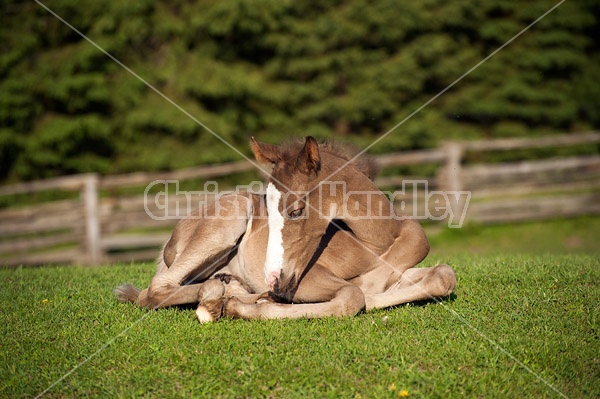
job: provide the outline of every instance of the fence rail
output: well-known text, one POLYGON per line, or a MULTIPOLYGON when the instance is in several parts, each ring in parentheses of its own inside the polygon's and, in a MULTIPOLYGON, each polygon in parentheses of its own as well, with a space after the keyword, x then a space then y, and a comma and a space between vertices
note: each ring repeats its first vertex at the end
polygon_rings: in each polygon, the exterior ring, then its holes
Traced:
MULTIPOLYGON (((376 159, 382 171, 399 166, 436 165, 436 172, 429 176, 384 174, 375 181, 378 186, 395 192, 394 201, 399 212, 410 216, 435 215, 435 204, 429 203, 427 190, 466 191, 471 193, 469 203, 453 203, 452 214, 457 215, 465 209, 467 222, 490 223, 522 221, 600 213, 600 157, 597 145, 600 141, 600 132, 588 132, 576 134, 532 138, 445 142, 437 149, 380 155, 376 159), (568 147, 577 145, 595 145, 591 155, 500 163, 465 163, 467 154, 551 147, 568 147), (399 192, 408 180, 427 184, 416 184, 412 192, 399 192)), ((168 238, 177 219, 155 220, 146 213, 143 191, 149 183, 160 180, 195 181, 219 180, 234 174, 257 170, 251 161, 239 161, 225 164, 196 167, 161 173, 135 173, 112 176, 86 174, 1 186, 0 196, 31 194, 51 190, 73 192, 73 198, 17 208, 0 209, 0 265, 70 263, 91 265, 109 262, 149 259, 156 257, 158 247, 168 238), (118 194, 118 190, 139 187, 138 194, 118 194)), ((171 206, 182 200, 183 196, 169 195, 163 205, 171 206)), ((148 208, 154 212, 161 211, 155 203, 148 208)))

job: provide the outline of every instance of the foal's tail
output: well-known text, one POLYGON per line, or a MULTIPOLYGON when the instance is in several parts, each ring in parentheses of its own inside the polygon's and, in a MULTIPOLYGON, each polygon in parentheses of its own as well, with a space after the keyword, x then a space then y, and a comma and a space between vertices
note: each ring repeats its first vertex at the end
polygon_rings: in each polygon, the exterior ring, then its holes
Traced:
POLYGON ((141 290, 130 284, 123 284, 114 289, 114 293, 118 301, 126 303, 127 302, 135 303, 137 300, 141 290))

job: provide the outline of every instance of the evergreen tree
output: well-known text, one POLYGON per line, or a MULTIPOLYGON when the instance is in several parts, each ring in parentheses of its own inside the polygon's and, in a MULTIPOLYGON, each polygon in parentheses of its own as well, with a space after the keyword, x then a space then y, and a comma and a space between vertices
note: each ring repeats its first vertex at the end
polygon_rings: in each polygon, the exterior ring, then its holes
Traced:
MULTIPOLYGON (((308 1, 160 1, 140 0, 134 2, 51 0, 43 3, 149 83, 150 88, 35 2, 1 1, 0 51, 0 180, 11 181, 91 171, 114 173, 138 170, 164 170, 205 163, 239 159, 239 155, 155 92, 159 91, 234 146, 246 152, 249 135, 275 142, 294 136, 339 137, 365 146, 385 133, 556 4, 546 0, 526 2, 479 0, 401 2, 388 0, 308 1)), ((371 150, 378 152, 432 147, 441 139, 522 136, 585 130, 599 127, 600 71, 598 21, 600 0, 584 0, 564 3, 424 109, 396 129, 371 150)))

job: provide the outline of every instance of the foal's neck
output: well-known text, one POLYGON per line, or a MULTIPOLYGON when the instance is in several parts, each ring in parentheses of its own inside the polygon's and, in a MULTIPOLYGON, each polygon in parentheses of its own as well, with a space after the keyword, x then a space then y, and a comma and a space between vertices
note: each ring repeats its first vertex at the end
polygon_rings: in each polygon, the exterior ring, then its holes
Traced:
MULTIPOLYGON (((333 218, 342 220, 346 223, 358 240, 374 251, 379 252, 388 248, 397 236, 399 228, 399 223, 389 199, 365 175, 354 174, 350 176, 340 176, 339 181, 334 177, 333 181, 323 183, 325 191, 329 190, 329 207, 332 211, 333 218)), ((327 206, 326 202, 322 205, 327 206)))

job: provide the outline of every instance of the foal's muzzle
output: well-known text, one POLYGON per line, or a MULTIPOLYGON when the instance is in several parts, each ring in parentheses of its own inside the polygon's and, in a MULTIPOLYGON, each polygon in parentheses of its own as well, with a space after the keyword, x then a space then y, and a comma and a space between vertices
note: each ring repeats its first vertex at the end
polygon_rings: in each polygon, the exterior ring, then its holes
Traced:
POLYGON ((273 290, 276 285, 278 284, 278 280, 280 279, 281 275, 281 270, 277 270, 279 271, 273 271, 268 274, 265 275, 265 281, 271 290, 273 290))

